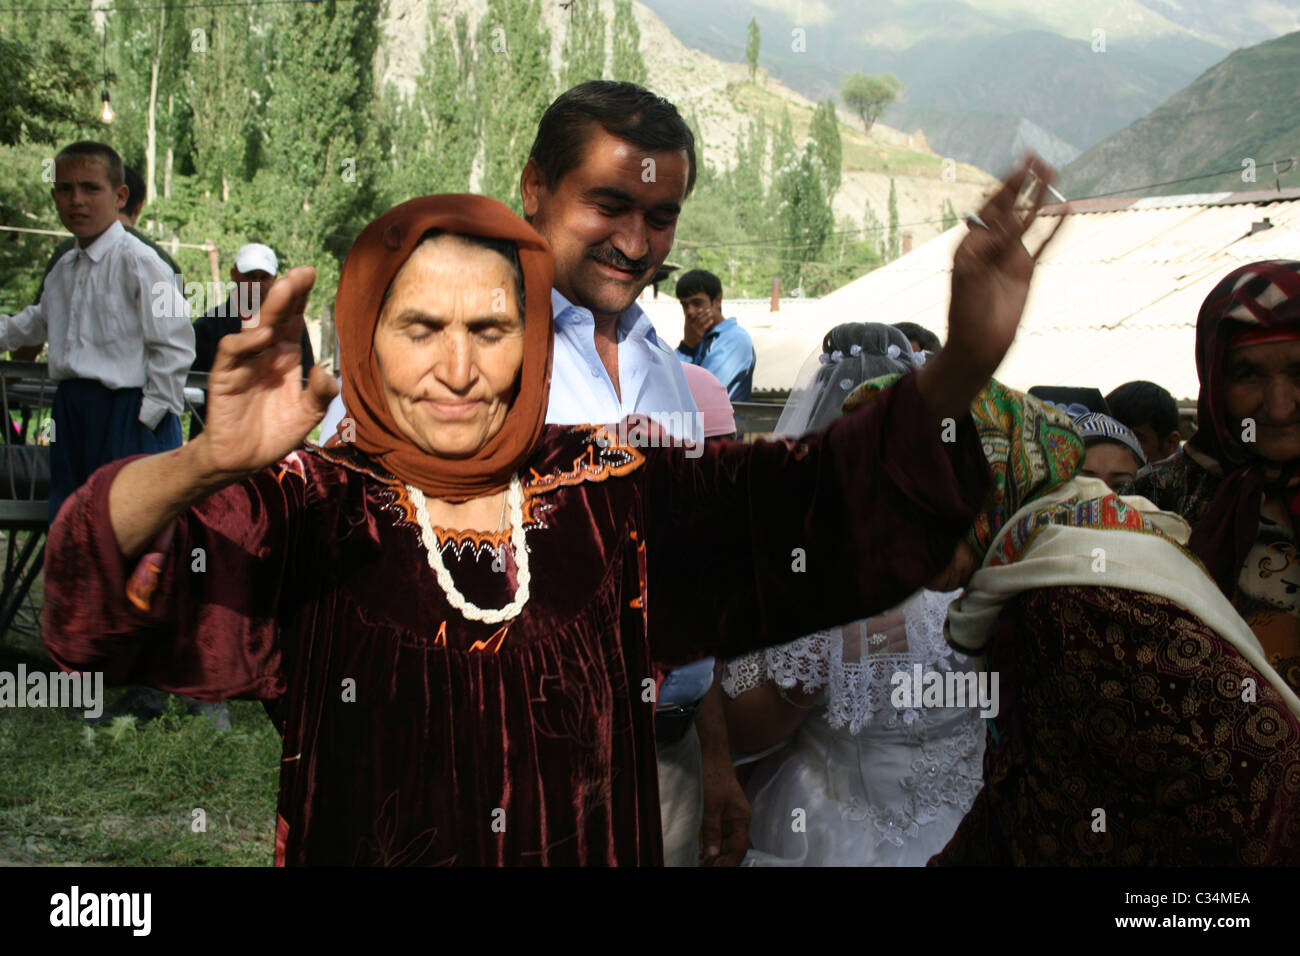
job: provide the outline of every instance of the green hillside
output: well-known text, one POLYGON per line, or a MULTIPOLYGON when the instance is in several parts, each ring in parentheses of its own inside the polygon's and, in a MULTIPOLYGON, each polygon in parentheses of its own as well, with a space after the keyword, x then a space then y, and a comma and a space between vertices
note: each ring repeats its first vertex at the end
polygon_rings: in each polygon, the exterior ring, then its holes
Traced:
POLYGON ((646 0, 684 43, 722 59, 744 62, 745 23, 754 16, 763 34, 759 62, 773 77, 814 100, 837 95, 843 77, 852 72, 894 73, 906 89, 900 111, 886 114, 884 122, 913 129, 916 110, 926 112, 926 137, 959 161, 994 169, 1010 165, 1019 149, 1040 128, 1066 147, 1058 153, 1066 161, 1142 116, 1223 57, 1228 48, 1211 43, 1132 0, 1087 0, 1079 3, 1045 4, 1023 0, 884 0, 867 4, 801 0, 646 0), (1093 49, 1095 29, 1105 30, 1105 50, 1093 49), (1000 118, 991 124, 969 123, 971 114, 1000 118), (790 40, 795 29, 806 31, 803 47, 790 40))
MULTIPOLYGON (((1223 175, 1174 184, 1131 194, 1152 195, 1255 189, 1273 185, 1275 175, 1265 161, 1300 154, 1300 99, 1293 93, 1300 81, 1300 31, 1234 52, 1145 117, 1093 147, 1063 170, 1062 188, 1069 197, 1129 191, 1135 186, 1226 171, 1223 175), (1257 184, 1243 179, 1245 158, 1255 160, 1257 184)), ((1300 169, 1281 176, 1283 186, 1300 184, 1300 169)))

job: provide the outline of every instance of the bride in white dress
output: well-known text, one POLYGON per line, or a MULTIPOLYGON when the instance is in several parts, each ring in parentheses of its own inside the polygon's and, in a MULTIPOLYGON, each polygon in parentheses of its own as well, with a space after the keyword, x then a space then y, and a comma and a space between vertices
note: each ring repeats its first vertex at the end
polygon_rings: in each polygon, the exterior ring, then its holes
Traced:
MULTIPOLYGON (((961 592, 922 590, 885 615, 820 632, 727 662, 722 675, 730 737, 737 750, 756 753, 740 762, 757 761, 746 791, 751 802, 750 849, 744 865, 803 866, 921 866, 945 846, 981 788, 984 727, 977 708, 894 707, 894 674, 912 675, 918 663, 924 672, 978 671, 977 663, 951 650, 942 634, 948 606, 961 592)), ((827 335, 822 354, 805 367, 776 431, 794 437, 823 426, 837 414, 844 395, 866 378, 912 368, 916 362, 902 333, 883 325, 841 325, 827 335)))

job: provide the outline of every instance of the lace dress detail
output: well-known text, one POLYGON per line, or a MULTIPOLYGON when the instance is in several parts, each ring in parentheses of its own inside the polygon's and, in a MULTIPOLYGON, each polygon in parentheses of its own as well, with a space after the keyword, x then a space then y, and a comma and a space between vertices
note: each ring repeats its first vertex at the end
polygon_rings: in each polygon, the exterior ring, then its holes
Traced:
POLYGON ((825 720, 833 728, 846 727, 855 735, 875 719, 891 729, 898 727, 915 743, 924 738, 908 732, 922 712, 917 708, 897 709, 891 703, 894 673, 912 673, 914 664, 939 672, 974 669, 970 658, 953 651, 942 636, 948 605, 961 593, 921 590, 900 606, 906 626, 906 649, 876 650, 880 637, 878 626, 889 617, 885 615, 821 631, 793 641, 727 661, 720 684, 732 699, 771 680, 786 690, 797 686, 808 694, 824 689, 826 696, 825 720))
POLYGON ((824 704, 812 712, 788 746, 761 761, 754 777, 754 847, 747 864, 788 864, 797 856, 801 865, 916 862, 941 849, 981 789, 984 727, 977 708, 894 707, 894 674, 905 673, 910 683, 916 664, 925 672, 978 671, 977 661, 951 650, 942 634, 948 606, 959 594, 921 590, 890 614, 811 634, 790 643, 730 660, 723 669, 722 688, 733 698, 770 680, 782 688, 824 693, 824 704), (792 808, 820 806, 827 820, 808 820, 808 837, 794 850, 788 832, 792 808), (845 826, 866 830, 868 838, 845 839, 845 826), (842 858, 855 843, 861 844, 861 861, 842 858), (765 847, 761 841, 767 831, 780 846, 765 847), (813 838, 814 826, 824 827, 825 839, 813 838), (829 847, 820 859, 820 846, 829 847))

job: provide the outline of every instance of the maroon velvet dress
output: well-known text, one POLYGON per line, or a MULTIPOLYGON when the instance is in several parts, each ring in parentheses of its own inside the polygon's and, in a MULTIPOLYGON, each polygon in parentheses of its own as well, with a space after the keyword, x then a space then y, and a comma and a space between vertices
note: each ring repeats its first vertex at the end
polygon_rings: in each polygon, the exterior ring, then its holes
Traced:
MULTIPOLYGON (((142 559, 127 563, 116 546, 107 506, 108 490, 123 461, 104 467, 66 503, 51 531, 47 553, 45 639, 56 662, 69 669, 104 670, 108 683, 138 683, 204 699, 253 698, 265 701, 283 737, 277 864, 660 864, 662 857, 653 717, 653 660, 677 665, 710 653, 729 657, 889 608, 946 565, 990 484, 974 424, 964 418, 956 442, 945 444, 924 411, 912 377, 871 405, 800 443, 721 444, 690 460, 681 450, 600 445, 594 428, 547 427, 523 477, 532 596, 517 619, 500 626, 469 622, 451 607, 431 570, 405 487, 355 450, 304 447, 274 466, 209 498, 176 520, 142 559)), ((445 561, 461 593, 481 607, 502 607, 515 592, 515 569, 503 536, 440 535, 445 561)))

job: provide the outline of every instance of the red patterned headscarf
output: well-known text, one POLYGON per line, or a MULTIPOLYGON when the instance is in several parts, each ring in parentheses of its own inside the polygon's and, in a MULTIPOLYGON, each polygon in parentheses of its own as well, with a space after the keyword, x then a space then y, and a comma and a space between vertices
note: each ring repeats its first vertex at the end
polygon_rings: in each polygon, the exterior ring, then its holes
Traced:
POLYGON ((1230 348, 1281 340, 1300 333, 1300 261, 1268 260, 1242 266, 1225 276, 1205 299, 1198 316, 1196 351, 1197 369, 1201 387, 1198 402, 1198 430, 1188 443, 1191 457, 1224 477, 1208 510, 1194 529, 1188 546, 1206 566, 1226 596, 1233 597, 1241 567, 1258 533, 1261 496, 1268 489, 1287 489, 1288 507, 1294 521, 1300 517, 1300 461, 1270 464, 1239 441, 1241 422, 1229 422, 1225 398, 1226 359, 1230 348))

